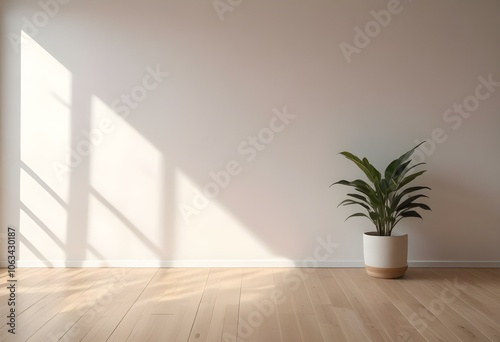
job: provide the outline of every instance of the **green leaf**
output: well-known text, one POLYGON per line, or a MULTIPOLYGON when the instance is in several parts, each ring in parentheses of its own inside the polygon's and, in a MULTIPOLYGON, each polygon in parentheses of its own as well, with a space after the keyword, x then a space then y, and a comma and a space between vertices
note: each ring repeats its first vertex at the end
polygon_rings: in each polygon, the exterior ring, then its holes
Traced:
POLYGON ((396 171, 400 166, 408 160, 417 148, 425 142, 426 141, 423 141, 407 152, 402 155, 398 158, 391 162, 386 169, 384 173, 386 179, 390 179, 393 178, 396 171))
POLYGON ((399 193, 393 198, 392 203, 391 210, 395 210, 398 205, 403 197, 413 192, 426 189, 430 190, 432 189, 426 186, 416 186, 414 187, 410 187, 405 189, 399 193))
POLYGON ((346 180, 341 180, 339 181, 338 181, 330 185, 330 187, 334 185, 338 185, 354 186, 350 184, 352 183, 346 180))
POLYGON ((396 196, 398 196, 402 197, 412 192, 426 189, 431 190, 431 188, 426 186, 413 186, 415 187, 410 187, 405 189, 400 193, 396 196))
POLYGON ((431 210, 431 209, 428 205, 421 203, 410 203, 412 204, 407 205, 404 210, 412 209, 416 208, 420 208, 426 210, 431 210))
POLYGON ((397 212, 406 209, 409 204, 413 203, 416 199, 421 198, 423 197, 428 198, 428 196, 423 194, 419 194, 410 197, 397 206, 396 209, 397 212))
POLYGON ((380 173, 373 167, 370 168, 371 164, 368 163, 369 166, 365 165, 362 160, 353 154, 346 151, 339 153, 357 165, 363 172, 372 183, 378 178, 379 180, 380 176, 380 173))
POLYGON ((393 178, 393 175, 396 169, 401 165, 401 160, 400 162, 399 158, 390 163, 385 170, 384 175, 386 180, 387 178, 388 180, 393 178))
POLYGON ((398 158, 401 162, 401 163, 409 159, 412 155, 416 149, 424 143, 426 142, 425 140, 420 143, 407 152, 402 155, 398 158))
POLYGON ((369 200, 365 197, 361 195, 349 193, 348 195, 347 193, 347 196, 355 198, 363 201, 367 203, 369 203, 369 200))
POLYGON ((376 191, 368 184, 365 181, 358 179, 351 182, 354 185, 355 189, 363 194, 369 199, 371 204, 376 206, 379 202, 376 191))
POLYGON ((344 205, 343 206, 356 204, 361 206, 365 208, 368 211, 370 211, 371 208, 366 204, 362 202, 356 201, 349 199, 345 199, 347 200, 343 200, 338 206, 344 205))
POLYGON ((408 161, 403 163, 397 168, 392 176, 394 180, 398 183, 404 175, 405 174, 408 167, 411 162, 411 160, 408 161))
POLYGON ((369 215, 372 221, 374 221, 374 222, 380 219, 380 216, 375 212, 369 212, 369 215))
POLYGON ((414 211, 410 211, 412 210, 405 212, 404 212, 400 214, 403 217, 416 217, 422 219, 422 217, 418 212, 414 211))
POLYGON ((421 165, 425 165, 427 163, 421 162, 423 163, 420 163, 413 165, 412 166, 407 168, 398 176, 398 180, 400 180, 404 178, 409 172, 410 171, 415 168, 421 165))
POLYGON ((379 171, 369 162, 367 158, 363 158, 363 160, 362 161, 365 166, 370 172, 374 177, 375 180, 379 180, 381 179, 381 175, 379 171))
POLYGON ((409 183, 427 171, 425 170, 421 171, 420 171, 413 174, 404 178, 398 185, 398 190, 402 188, 409 183))
POLYGON ((394 191, 390 188, 390 186, 387 180, 386 179, 382 179, 379 184, 381 191, 387 196, 390 192, 394 191))
POLYGON ((362 217, 362 216, 367 218, 370 219, 370 217, 364 213, 356 213, 354 214, 353 214, 347 217, 346 220, 346 222, 349 218, 356 217, 362 217))

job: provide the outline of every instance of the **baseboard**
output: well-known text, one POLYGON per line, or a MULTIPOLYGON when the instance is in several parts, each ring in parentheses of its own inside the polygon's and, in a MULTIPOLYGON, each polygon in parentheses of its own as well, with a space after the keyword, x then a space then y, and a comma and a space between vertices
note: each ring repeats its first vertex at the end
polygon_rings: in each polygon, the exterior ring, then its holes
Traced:
MULTIPOLYGON (((324 261, 304 260, 300 261, 286 260, 170 260, 166 261, 148 260, 100 260, 70 261, 58 260, 54 261, 28 260, 17 260, 17 267, 23 268, 52 267, 58 268, 71 267, 113 267, 136 268, 152 268, 163 267, 194 268, 217 267, 226 267, 230 268, 239 267, 249 267, 264 268, 275 267, 279 268, 296 267, 364 267, 363 263, 356 261, 324 261)), ((5 268, 7 262, 0 262, 0 267, 5 268)))
POLYGON ((500 261, 408 261, 409 267, 423 267, 444 268, 448 267, 453 268, 500 268, 500 261))
MULTIPOLYGON (((363 261, 354 261, 324 260, 320 261, 312 260, 208 260, 171 260, 167 261, 147 260, 94 260, 74 261, 54 260, 56 261, 26 260, 17 260, 17 267, 24 268, 53 267, 59 268, 84 267, 92 268, 101 267, 145 268, 170 267, 194 268, 215 267, 256 267, 260 268, 277 267, 324 267, 336 268, 357 267, 364 267, 363 261)), ((408 261, 409 267, 456 268, 500 268, 500 261, 448 261, 430 260, 428 261, 408 261)), ((7 262, 5 261, 0 261, 0 268, 7 268, 7 262)))

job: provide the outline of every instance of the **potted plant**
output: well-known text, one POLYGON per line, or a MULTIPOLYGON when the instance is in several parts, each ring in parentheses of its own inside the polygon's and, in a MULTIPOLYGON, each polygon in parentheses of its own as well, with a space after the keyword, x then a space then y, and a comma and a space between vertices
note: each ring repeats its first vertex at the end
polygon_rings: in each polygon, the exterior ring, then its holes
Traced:
POLYGON ((342 201, 338 206, 358 205, 365 211, 352 214, 346 220, 352 217, 366 217, 375 225, 376 231, 364 233, 363 240, 364 261, 367 273, 373 277, 384 278, 397 278, 403 276, 408 267, 407 262, 408 239, 407 234, 401 235, 393 234, 393 229, 403 219, 413 217, 422 218, 417 210, 431 210, 428 205, 416 201, 421 198, 429 197, 419 192, 431 189, 426 186, 407 186, 426 171, 409 172, 426 163, 412 164, 412 154, 424 141, 389 164, 382 175, 366 158, 361 159, 349 152, 340 153, 359 167, 367 177, 369 182, 359 179, 351 181, 343 180, 334 183, 330 186, 339 184, 352 187, 358 192, 346 194, 348 198, 342 201))

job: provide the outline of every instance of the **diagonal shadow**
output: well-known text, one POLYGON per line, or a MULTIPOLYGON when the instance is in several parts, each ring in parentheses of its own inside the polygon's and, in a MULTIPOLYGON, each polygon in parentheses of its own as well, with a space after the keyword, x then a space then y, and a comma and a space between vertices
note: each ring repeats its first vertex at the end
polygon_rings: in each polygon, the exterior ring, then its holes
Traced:
POLYGON ((44 222, 40 219, 22 202, 20 204, 21 210, 31 218, 53 241, 63 250, 67 249, 66 248, 65 244, 60 240, 44 222))
MULTIPOLYGON (((78 167, 78 172, 72 171, 70 177, 70 192, 68 203, 68 211, 66 247, 66 260, 84 260, 86 256, 86 250, 88 239, 88 192, 87 192, 90 176, 89 164, 86 158, 78 167), (78 185, 83 184, 83 186, 78 185)), ((71 141, 70 146, 75 147, 80 143, 82 129, 89 129, 90 125, 90 91, 85 84, 76 81, 80 76, 72 73, 71 96, 71 141)))
MULTIPOLYGON (((31 211, 25 204, 21 202, 21 210, 27 215, 46 233, 62 250, 66 250, 65 244, 52 232, 50 228, 31 211)), ((100 260, 104 260, 105 258, 100 252, 91 245, 87 244, 88 250, 96 256, 100 260)))
POLYGON ((19 241, 23 243, 36 257, 48 267, 50 268, 54 267, 53 265, 31 242, 21 234, 19 234, 19 241))
POLYGON ((151 250, 160 258, 163 256, 163 252, 155 245, 131 222, 118 210, 109 202, 98 192, 94 188, 90 187, 89 193, 96 197, 101 203, 121 221, 126 227, 138 237, 143 244, 144 244, 151 250))
POLYGON ((87 244, 87 249, 92 253, 100 260, 105 260, 105 257, 94 247, 88 243, 87 244))
POLYGON ((56 200, 61 206, 62 207, 67 210, 68 206, 66 202, 47 184, 27 165, 21 160, 20 162, 21 164, 21 169, 23 170, 35 180, 46 192, 50 194, 52 198, 56 200))

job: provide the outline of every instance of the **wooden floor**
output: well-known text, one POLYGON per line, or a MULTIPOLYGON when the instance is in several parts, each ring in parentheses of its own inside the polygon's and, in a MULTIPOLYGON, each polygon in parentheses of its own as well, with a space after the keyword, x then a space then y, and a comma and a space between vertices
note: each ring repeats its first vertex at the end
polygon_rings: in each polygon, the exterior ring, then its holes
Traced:
POLYGON ((1 270, 0 341, 169 341, 257 341, 261 342, 322 341, 500 341, 500 269, 410 269, 404 278, 397 280, 382 280, 371 278, 361 269, 299 269, 295 268, 275 269, 268 268, 156 269, 71 268, 67 269, 17 269, 16 310, 16 337, 8 333, 6 323, 8 311, 6 291, 7 281, 6 269, 1 270))

